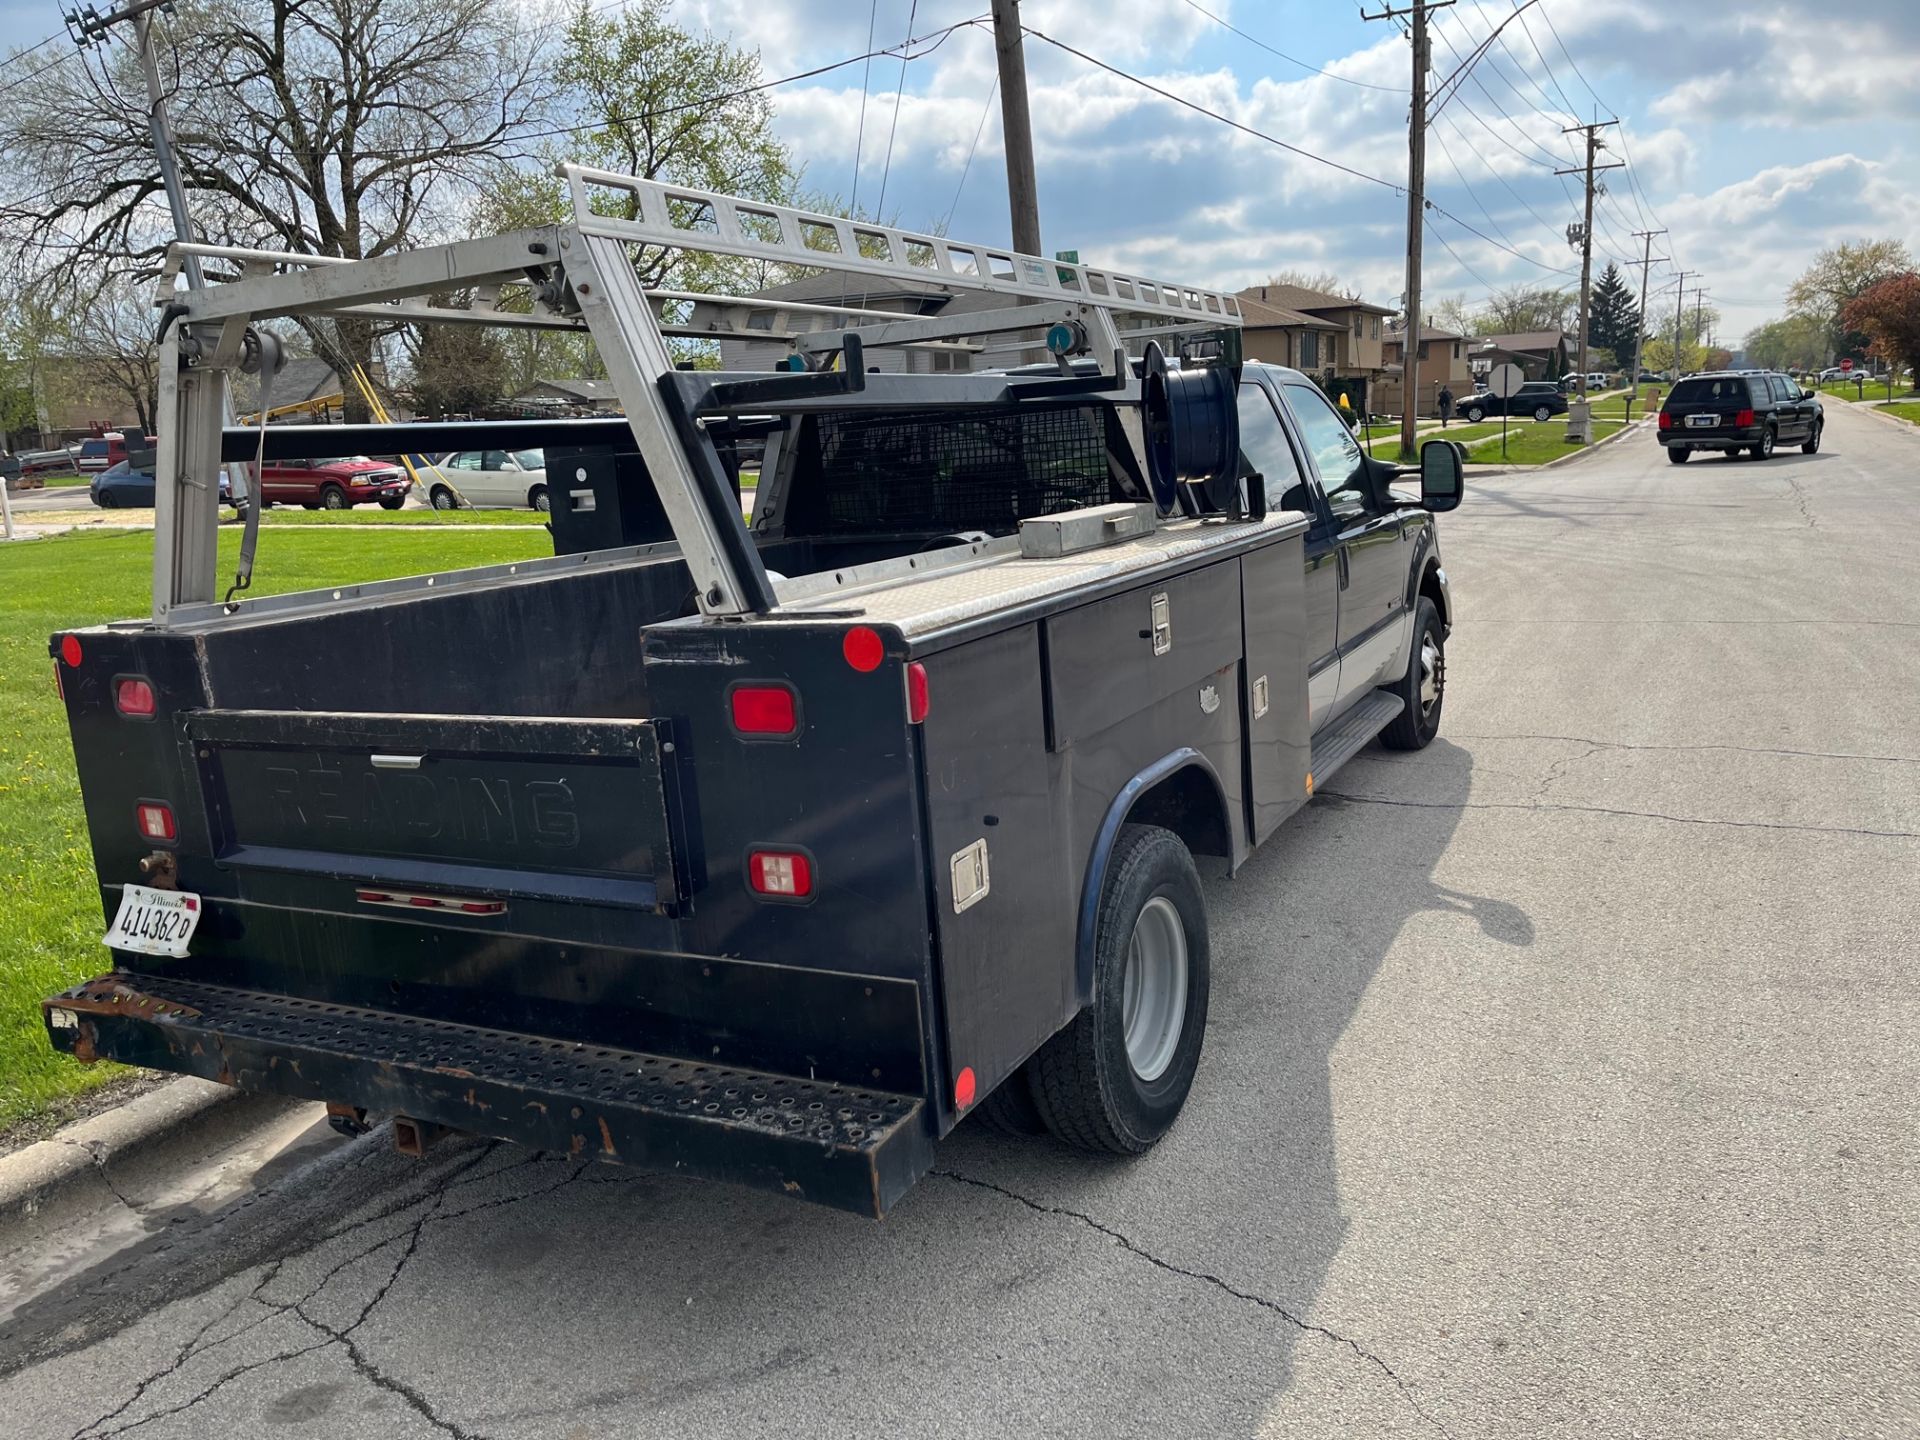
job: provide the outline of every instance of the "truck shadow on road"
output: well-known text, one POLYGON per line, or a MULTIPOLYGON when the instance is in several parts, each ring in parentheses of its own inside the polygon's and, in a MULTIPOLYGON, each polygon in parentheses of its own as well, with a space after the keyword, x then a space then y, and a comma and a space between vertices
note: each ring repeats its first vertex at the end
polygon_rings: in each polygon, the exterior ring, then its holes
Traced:
MULTIPOLYGON (((1391 1214, 1392 1115, 1435 1083, 1404 1008, 1430 984, 1422 941, 1402 938, 1415 916, 1463 916, 1499 945, 1529 945, 1533 925, 1517 907, 1436 882, 1472 780, 1467 752, 1439 741, 1424 754, 1387 760, 1422 797, 1418 809, 1322 799, 1281 829, 1235 879, 1212 880, 1213 988, 1207 1051, 1185 1115, 1156 1150, 1133 1161, 1084 1155, 1047 1140, 1007 1140, 967 1123, 941 1146, 935 1170, 881 1225, 761 1194, 471 1141, 447 1141, 423 1163, 394 1155, 381 1133, 336 1148, 219 1215, 154 1216, 148 1240, 76 1271, 14 1316, 1 1373, 94 1345, 87 1363, 139 1395, 107 1429, 127 1425, 183 1388, 217 1428, 235 1430, 314 1379, 300 1347, 337 1351, 346 1375, 407 1385, 429 1412, 469 1435, 638 1433, 641 1428, 739 1436, 1101 1433, 1252 1434, 1284 1406, 1301 1347, 1315 1347, 1319 1383, 1367 1389, 1365 1404, 1417 1425, 1421 1386, 1392 1359, 1401 1308, 1375 1288, 1372 1314, 1318 1303, 1329 1270, 1353 1225, 1410 1223, 1391 1214), (127 1342, 127 1326, 177 1310, 178 1343, 127 1342), (257 1352, 281 1324, 294 1326, 284 1355, 257 1352), (1394 985, 1369 1006, 1369 990, 1389 964, 1394 985), (1364 1033, 1340 1043, 1364 1010, 1364 1033)), ((76 1413, 63 1434, 93 1423, 100 1409, 76 1413)))

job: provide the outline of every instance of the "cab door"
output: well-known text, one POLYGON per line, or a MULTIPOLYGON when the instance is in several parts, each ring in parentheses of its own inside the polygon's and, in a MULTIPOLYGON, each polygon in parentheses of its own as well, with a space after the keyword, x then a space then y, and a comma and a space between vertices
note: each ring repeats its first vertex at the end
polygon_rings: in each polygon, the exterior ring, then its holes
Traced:
POLYGON ((1344 420, 1312 382, 1289 380, 1282 388, 1317 470, 1326 511, 1326 542, 1337 551, 1344 573, 1337 622, 1338 675, 1328 719, 1338 715, 1356 698, 1387 678, 1402 650, 1408 621, 1406 602, 1407 558, 1398 508, 1377 514, 1368 508, 1364 453, 1344 420))
POLYGON ((1307 466, 1288 438, 1273 396, 1258 382, 1247 378, 1239 388, 1239 417, 1243 462, 1248 472, 1261 473, 1269 507, 1306 514, 1313 521, 1305 541, 1304 578, 1304 652, 1307 662, 1309 728, 1316 730, 1336 702, 1339 676, 1338 623, 1345 564, 1322 498, 1307 466))

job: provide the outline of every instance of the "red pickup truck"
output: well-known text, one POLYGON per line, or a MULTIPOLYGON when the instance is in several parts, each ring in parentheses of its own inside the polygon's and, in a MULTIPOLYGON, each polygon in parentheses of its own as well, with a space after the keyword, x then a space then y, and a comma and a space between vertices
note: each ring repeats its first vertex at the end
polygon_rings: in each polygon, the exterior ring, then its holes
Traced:
POLYGON ((403 506, 410 483, 404 471, 395 465, 361 456, 342 459, 277 461, 265 465, 261 478, 265 504, 297 504, 306 508, 342 509, 373 502, 388 510, 403 506))

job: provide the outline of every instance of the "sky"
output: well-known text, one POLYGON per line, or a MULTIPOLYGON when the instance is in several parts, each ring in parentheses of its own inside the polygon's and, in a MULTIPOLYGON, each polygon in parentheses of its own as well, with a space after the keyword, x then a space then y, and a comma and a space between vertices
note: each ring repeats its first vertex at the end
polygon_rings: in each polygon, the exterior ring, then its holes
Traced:
MULTIPOLYGON (((1654 247, 1651 311, 1673 305, 1676 269, 1699 271, 1728 343, 1783 311, 1783 291, 1823 247, 1845 239, 1894 236, 1920 250, 1920 156, 1909 142, 1920 114, 1920 3, 1866 0, 1833 12, 1808 0, 1537 0, 1456 84, 1429 129, 1425 294, 1475 300, 1507 284, 1577 284, 1579 259, 1563 232, 1579 215, 1579 182, 1552 172, 1577 163, 1580 141, 1563 127, 1616 117, 1602 161, 1628 163, 1607 173, 1596 217, 1595 269, 1643 254, 1634 231, 1667 228, 1654 247)), ((1232 129, 1033 36, 1026 43, 1044 249, 1170 281, 1237 289, 1287 269, 1332 273, 1376 302, 1398 306, 1404 285, 1409 42, 1394 24, 1362 21, 1356 0, 1023 0, 1029 28, 1271 138, 1232 129)), ((889 56, 772 90, 775 124, 814 190, 985 245, 1010 241, 993 41, 985 24, 941 32, 987 11, 982 0, 672 0, 676 19, 759 51, 768 78, 798 73, 915 36, 929 38, 907 65, 889 56)), ((1434 85, 1446 80, 1519 0, 1463 0, 1435 14, 1434 85)), ((0 47, 27 45, 60 26, 55 0, 0 0, 0 47)))

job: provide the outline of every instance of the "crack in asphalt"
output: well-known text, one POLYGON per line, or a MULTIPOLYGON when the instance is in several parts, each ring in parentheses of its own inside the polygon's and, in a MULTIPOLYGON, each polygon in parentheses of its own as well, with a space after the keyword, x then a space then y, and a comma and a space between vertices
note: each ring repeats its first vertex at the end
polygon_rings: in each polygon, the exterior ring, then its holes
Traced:
POLYGON ((104 1142, 75 1140, 70 1138, 55 1136, 59 1143, 85 1151, 89 1157, 93 1168, 105 1186, 121 1204, 138 1216, 145 1218, 145 1210, 122 1192, 108 1171, 108 1155, 105 1151, 104 1142))
POLYGON ((1840 835, 1901 840, 1920 839, 1920 832, 1901 830, 1876 830, 1862 828, 1686 816, 1666 813, 1582 805, 1536 802, 1450 802, 1406 800, 1322 790, 1315 797, 1355 803, 1441 811, 1500 810, 1582 813, 1654 820, 1686 825, 1840 835))
POLYGON ((499 1148, 497 1141, 450 1173, 436 1193, 412 1198, 321 1236, 313 1245, 275 1259, 249 1291, 209 1319, 180 1347, 170 1362, 142 1379, 118 1407, 74 1432, 72 1440, 106 1440, 198 1405, 241 1376, 339 1343, 358 1374, 377 1387, 395 1394, 426 1419, 458 1440, 482 1439, 435 1414, 422 1394, 379 1370, 352 1337, 387 1296, 413 1256, 427 1227, 547 1195, 575 1182, 586 1167, 574 1169, 553 1184, 445 1212, 448 1197, 463 1186, 543 1163, 545 1152, 536 1152, 521 1162, 476 1176, 467 1176, 499 1148), (111 1429, 100 1428, 127 1413, 152 1386, 196 1359, 235 1341, 272 1320, 290 1314, 325 1338, 226 1370, 186 1400, 111 1429), (287 1262, 422 1204, 429 1208, 404 1231, 352 1252, 329 1268, 295 1300, 277 1303, 262 1296, 287 1262), (315 1318, 305 1309, 341 1273, 370 1256, 405 1240, 405 1246, 391 1271, 350 1325, 337 1329, 315 1318), (208 1345, 200 1344, 206 1335, 250 1301, 266 1306, 268 1312, 208 1345))
POLYGON ((1154 1254, 1118 1230, 1074 1209, 1042 1203, 1011 1189, 950 1170, 934 1169, 929 1174, 949 1181, 993 1193, 1040 1214, 1072 1219, 1112 1240, 1128 1253, 1167 1273, 1210 1286, 1234 1298, 1273 1313, 1303 1333, 1319 1336, 1347 1349, 1390 1379, 1412 1410, 1448 1440, 1455 1440, 1447 1426, 1421 1404, 1409 1385, 1381 1357, 1349 1337, 1298 1316, 1274 1300, 1237 1287, 1213 1273, 1189 1269, 1154 1254))
POLYGON ((1535 741, 1583 744, 1602 749, 1685 752, 1698 751, 1725 751, 1747 754, 1908 764, 1920 764, 1920 756, 1876 755, 1847 752, 1830 752, 1781 747, 1764 747, 1723 744, 1698 744, 1686 745, 1624 742, 1605 740, 1594 737, 1547 734, 1475 734, 1455 732, 1449 737, 1456 740, 1535 741))
POLYGON ((1807 527, 1816 531, 1821 528, 1811 513, 1809 506, 1810 497, 1804 488, 1791 473, 1782 476, 1795 497, 1797 508, 1807 527))

